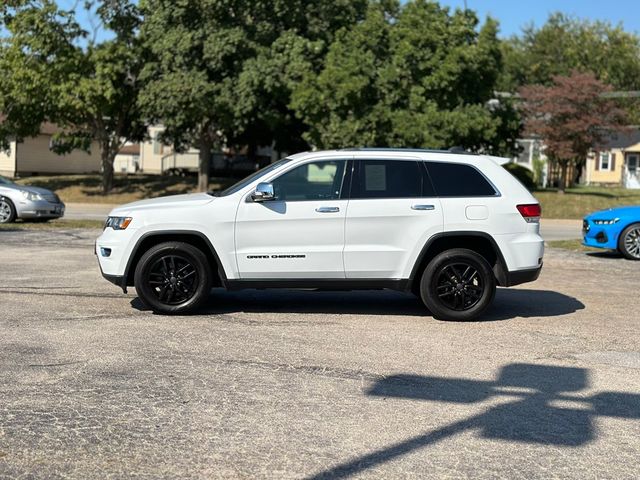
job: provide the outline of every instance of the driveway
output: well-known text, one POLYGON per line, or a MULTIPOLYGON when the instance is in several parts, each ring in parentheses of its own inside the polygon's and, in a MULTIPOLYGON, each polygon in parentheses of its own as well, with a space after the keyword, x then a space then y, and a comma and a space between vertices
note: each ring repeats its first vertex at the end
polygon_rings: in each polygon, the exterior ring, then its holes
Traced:
POLYGON ((97 231, 0 231, 0 477, 5 478, 314 478, 637 478, 640 462, 640 348, 638 277, 640 265, 612 255, 587 255, 550 249, 539 281, 513 289, 499 289, 495 305, 481 321, 464 323, 441 322, 429 317, 415 297, 392 292, 213 292, 208 304, 197 316, 159 317, 145 310, 132 291, 127 296, 101 278, 91 247, 97 231))

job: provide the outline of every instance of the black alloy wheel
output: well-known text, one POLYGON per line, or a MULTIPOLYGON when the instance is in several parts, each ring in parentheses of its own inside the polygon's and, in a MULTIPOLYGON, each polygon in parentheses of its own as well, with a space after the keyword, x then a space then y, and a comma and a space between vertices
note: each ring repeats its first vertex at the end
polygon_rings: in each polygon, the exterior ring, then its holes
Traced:
POLYGON ((436 255, 429 263, 423 273, 420 285, 420 295, 423 301, 434 317, 439 319, 461 321, 476 319, 480 315, 490 306, 495 295, 496 287, 496 280, 491 267, 484 257, 474 251, 466 249, 451 249, 436 255))
POLYGON ((481 299, 484 288, 481 277, 477 269, 467 263, 447 263, 439 270, 436 282, 436 294, 440 300, 446 307, 456 311, 464 311, 469 309, 476 305, 481 299))
POLYGON ((148 274, 147 281, 149 285, 159 301, 167 305, 178 305, 190 300, 193 296, 199 281, 197 270, 195 266, 182 255, 167 255, 159 258, 155 262, 151 267, 148 274))
POLYGON ((181 242, 166 242, 154 246, 144 253, 136 267, 134 279, 135 288, 141 300, 156 313, 171 314, 179 314, 191 312, 200 305, 209 295, 212 283, 211 272, 206 256, 195 246, 181 242))

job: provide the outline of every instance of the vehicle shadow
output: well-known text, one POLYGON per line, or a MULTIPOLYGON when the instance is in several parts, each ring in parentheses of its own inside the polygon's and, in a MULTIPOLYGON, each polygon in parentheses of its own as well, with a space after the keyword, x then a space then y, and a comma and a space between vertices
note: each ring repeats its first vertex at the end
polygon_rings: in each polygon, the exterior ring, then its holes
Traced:
POLYGON ((377 381, 366 394, 375 397, 417 400, 456 404, 472 404, 494 399, 505 400, 488 407, 476 415, 440 427, 403 441, 346 461, 311 477, 315 479, 326 478, 342 478, 354 475, 463 432, 471 430, 478 431, 481 438, 493 439, 515 443, 523 443, 569 447, 579 447, 595 440, 599 436, 593 421, 597 417, 613 417, 627 419, 640 419, 640 395, 621 392, 602 392, 589 396, 579 392, 589 387, 588 370, 581 368, 514 363, 506 365, 500 370, 495 381, 488 381, 403 374, 385 377, 377 381))
MULTIPOLYGON (((408 316, 427 317, 430 313, 418 298, 410 294, 391 291, 354 291, 340 292, 292 290, 249 290, 230 292, 218 288, 210 297, 206 305, 197 310, 194 315, 222 314, 243 312, 304 313, 312 314, 316 313, 397 316, 408 316)), ((496 298, 491 308, 476 321, 482 322, 507 320, 517 317, 551 317, 569 314, 584 308, 584 304, 575 298, 554 291, 519 289, 499 289, 496 293, 496 298)), ((136 298, 131 301, 132 307, 139 310, 146 310, 140 299, 136 298)))
POLYGON ((586 252, 587 256, 596 258, 617 259, 624 259, 624 256, 615 250, 606 250, 602 251, 586 252))

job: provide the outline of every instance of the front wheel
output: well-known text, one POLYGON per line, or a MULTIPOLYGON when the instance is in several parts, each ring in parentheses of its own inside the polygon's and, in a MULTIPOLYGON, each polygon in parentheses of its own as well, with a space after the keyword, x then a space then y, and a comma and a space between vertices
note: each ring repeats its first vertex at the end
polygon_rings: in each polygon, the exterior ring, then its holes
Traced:
POLYGON ((640 260, 640 223, 636 223, 628 226, 622 232, 619 238, 619 250, 622 255, 629 259, 636 260, 640 260))
POLYGON ((166 242, 152 247, 141 257, 136 267, 134 279, 135 288, 141 300, 156 313, 169 314, 183 314, 195 310, 208 296, 212 286, 211 271, 206 257, 201 250, 189 244, 181 242, 166 242))
POLYGON ((12 202, 8 198, 0 196, 0 224, 5 223, 9 223, 13 222, 16 218, 16 211, 15 207, 12 202))
POLYGON ((435 318, 446 320, 465 321, 474 319, 483 313, 493 301, 496 289, 496 281, 491 267, 483 257, 474 251, 463 249, 452 249, 440 253, 430 261, 423 273, 420 285, 420 295, 423 301, 435 318))

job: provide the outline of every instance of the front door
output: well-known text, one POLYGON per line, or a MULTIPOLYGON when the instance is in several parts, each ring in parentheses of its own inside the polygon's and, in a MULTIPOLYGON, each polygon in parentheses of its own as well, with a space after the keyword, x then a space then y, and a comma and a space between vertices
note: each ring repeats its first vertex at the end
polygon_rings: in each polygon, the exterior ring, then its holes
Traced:
POLYGON ((294 167, 273 180, 275 200, 258 203, 243 199, 240 203, 236 220, 236 258, 241 279, 339 278, 345 278, 343 258, 345 218, 348 200, 342 195, 347 159, 311 161, 294 167))
POLYGON ((626 163, 625 186, 628 188, 636 189, 640 189, 640 154, 626 154, 626 163))

